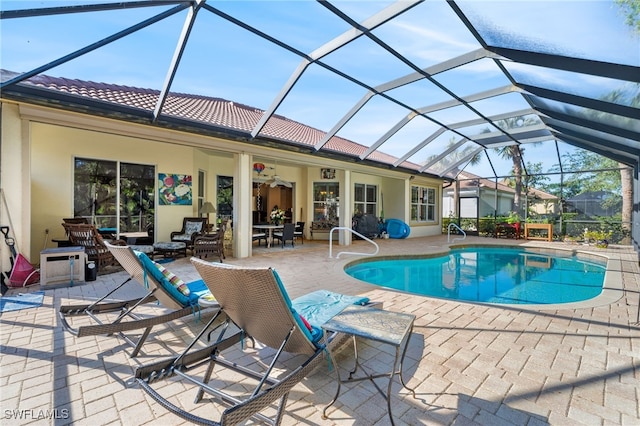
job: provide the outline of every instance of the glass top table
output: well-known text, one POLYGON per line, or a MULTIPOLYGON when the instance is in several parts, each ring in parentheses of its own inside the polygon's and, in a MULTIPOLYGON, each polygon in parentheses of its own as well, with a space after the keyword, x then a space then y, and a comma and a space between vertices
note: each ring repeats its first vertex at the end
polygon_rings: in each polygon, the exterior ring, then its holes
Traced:
POLYGON ((254 229, 263 230, 268 230, 267 247, 269 248, 271 247, 273 240, 273 233, 274 229, 284 229, 284 225, 280 224, 281 225, 271 224, 258 224, 253 226, 254 229))
POLYGON ((322 416, 326 420, 326 410, 335 403, 339 396, 342 383, 355 382, 365 380, 370 380, 387 401, 388 413, 392 426, 394 423, 391 410, 391 389, 394 377, 399 376, 402 386, 411 392, 416 399, 415 390, 410 388, 405 384, 402 374, 402 366, 411 335, 415 316, 411 314, 387 311, 373 307, 366 307, 354 305, 346 308, 323 325, 323 329, 329 332, 338 332, 351 335, 353 339, 355 365, 346 380, 341 379, 338 365, 330 350, 329 354, 335 366, 336 375, 338 386, 336 393, 332 401, 324 408, 322 416), (390 345, 395 347, 395 360, 390 372, 382 374, 369 374, 359 362, 356 337, 362 338, 390 345), (372 379, 388 376, 389 380, 386 394, 372 379), (362 377, 353 377, 359 367, 366 375, 362 377))

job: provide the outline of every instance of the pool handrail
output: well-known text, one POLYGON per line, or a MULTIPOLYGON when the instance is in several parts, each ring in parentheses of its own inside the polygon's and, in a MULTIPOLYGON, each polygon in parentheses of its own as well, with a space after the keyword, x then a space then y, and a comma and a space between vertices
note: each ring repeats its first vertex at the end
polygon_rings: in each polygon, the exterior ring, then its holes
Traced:
POLYGON ((330 230, 329 237, 329 258, 332 258, 332 238, 334 230, 342 230, 349 231, 352 233, 369 242, 375 246, 375 252, 373 253, 350 252, 346 251, 340 252, 336 255, 336 260, 343 254, 348 254, 361 255, 372 256, 376 255, 379 251, 379 247, 377 243, 376 243, 370 239, 349 227, 335 227, 330 230))
POLYGON ((454 242, 457 240, 462 240, 466 239, 466 232, 463 230, 456 224, 452 222, 453 223, 449 223, 448 228, 448 240, 447 238, 448 243, 454 242), (463 235, 463 237, 461 238, 455 238, 451 241, 450 239, 451 231, 452 226, 453 227, 457 228, 463 235))

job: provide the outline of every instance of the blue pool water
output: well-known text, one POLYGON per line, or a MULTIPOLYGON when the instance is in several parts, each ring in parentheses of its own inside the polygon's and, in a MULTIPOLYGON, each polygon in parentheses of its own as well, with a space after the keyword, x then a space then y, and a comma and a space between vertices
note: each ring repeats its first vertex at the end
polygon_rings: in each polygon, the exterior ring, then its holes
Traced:
POLYGON ((507 304, 549 304, 573 302, 587 300, 599 295, 603 288, 605 270, 604 263, 598 264, 573 257, 559 257, 556 253, 552 256, 517 248, 476 247, 452 250, 449 254, 440 257, 375 260, 360 262, 344 269, 348 274, 362 281, 416 294, 457 300, 507 304))

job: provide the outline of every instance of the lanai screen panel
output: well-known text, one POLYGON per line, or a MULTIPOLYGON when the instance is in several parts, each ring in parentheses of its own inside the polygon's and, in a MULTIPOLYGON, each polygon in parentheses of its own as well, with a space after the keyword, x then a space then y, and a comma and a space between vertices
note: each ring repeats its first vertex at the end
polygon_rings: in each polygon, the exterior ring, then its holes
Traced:
POLYGON ((39 74, 88 82, 123 87, 110 99, 81 87, 70 90, 81 102, 99 101, 132 108, 152 123, 175 120, 191 121, 199 127, 232 132, 250 141, 260 138, 287 149, 298 143, 320 154, 325 151, 449 178, 465 167, 487 177, 507 176, 514 165, 495 150, 522 145, 525 166, 538 143, 560 140, 570 149, 585 148, 635 166, 640 152, 639 86, 640 80, 640 44, 615 2, 593 1, 357 1, 144 1, 26 1, 1 2, 2 88, 4 96, 39 74), (217 99, 225 105, 214 111, 197 99, 186 105, 177 101, 180 93, 217 99), (143 93, 132 99, 128 96, 129 87, 143 93))

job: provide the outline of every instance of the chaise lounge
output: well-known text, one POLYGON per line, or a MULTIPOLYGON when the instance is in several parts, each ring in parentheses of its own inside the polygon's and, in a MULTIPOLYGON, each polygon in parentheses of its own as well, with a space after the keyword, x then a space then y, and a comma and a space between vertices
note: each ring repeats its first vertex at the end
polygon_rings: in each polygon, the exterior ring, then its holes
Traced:
MULTIPOLYGON (((201 424, 235 424, 253 417, 270 424, 277 424, 281 422, 289 390, 318 366, 328 345, 339 345, 347 340, 346 334, 325 334, 321 327, 323 323, 349 305, 370 303, 368 297, 348 296, 322 290, 291 301, 276 271, 271 268, 242 268, 231 265, 207 262, 192 257, 191 261, 220 305, 222 313, 226 315, 228 327, 238 331, 225 339, 223 331, 211 346, 191 352, 192 345, 180 356, 139 367, 135 374, 136 380, 146 392, 163 406, 179 416, 191 422, 201 424), (171 378, 183 379, 197 386, 196 402, 201 400, 203 394, 213 395, 216 402, 222 401, 227 408, 219 420, 204 418, 186 411, 154 389, 155 382, 171 378), (262 358, 256 362, 248 362, 251 366, 240 365, 234 360, 225 359, 225 351, 235 346, 243 347, 245 338, 250 338, 254 341, 273 349, 275 353, 271 359, 262 358), (244 397, 230 394, 219 385, 210 384, 215 367, 251 378, 242 382, 246 388, 254 381, 255 387, 244 397), (275 377, 274 368, 284 352, 301 355, 303 362, 280 378, 275 377), (266 407, 279 400, 276 416, 271 418, 259 413, 266 407), (196 376, 197 368, 206 366, 201 376, 196 376), (308 317, 301 315, 298 310, 306 312, 308 317), (256 366, 264 366, 260 371, 256 366)), ((206 330, 202 331, 194 340, 199 340, 206 330)), ((217 384, 225 382, 215 379, 217 384)))
POLYGON ((129 276, 124 282, 93 303, 85 305, 62 305, 59 310, 59 318, 64 329, 77 337, 117 334, 134 347, 131 357, 136 357, 154 326, 190 315, 197 316, 202 307, 197 303, 200 298, 208 300, 207 306, 216 310, 220 308, 201 279, 186 284, 167 269, 153 261, 145 253, 135 252, 128 246, 118 246, 105 242, 107 248, 127 272, 129 276), (108 301, 109 297, 132 279, 148 290, 142 298, 125 301, 108 301), (153 316, 142 316, 139 307, 157 301, 170 311, 164 314, 153 316), (88 316, 98 324, 81 326, 75 329, 69 322, 69 317, 88 316), (123 332, 144 329, 143 334, 135 342, 123 332), (101 314, 118 313, 115 319, 109 320, 101 314))

